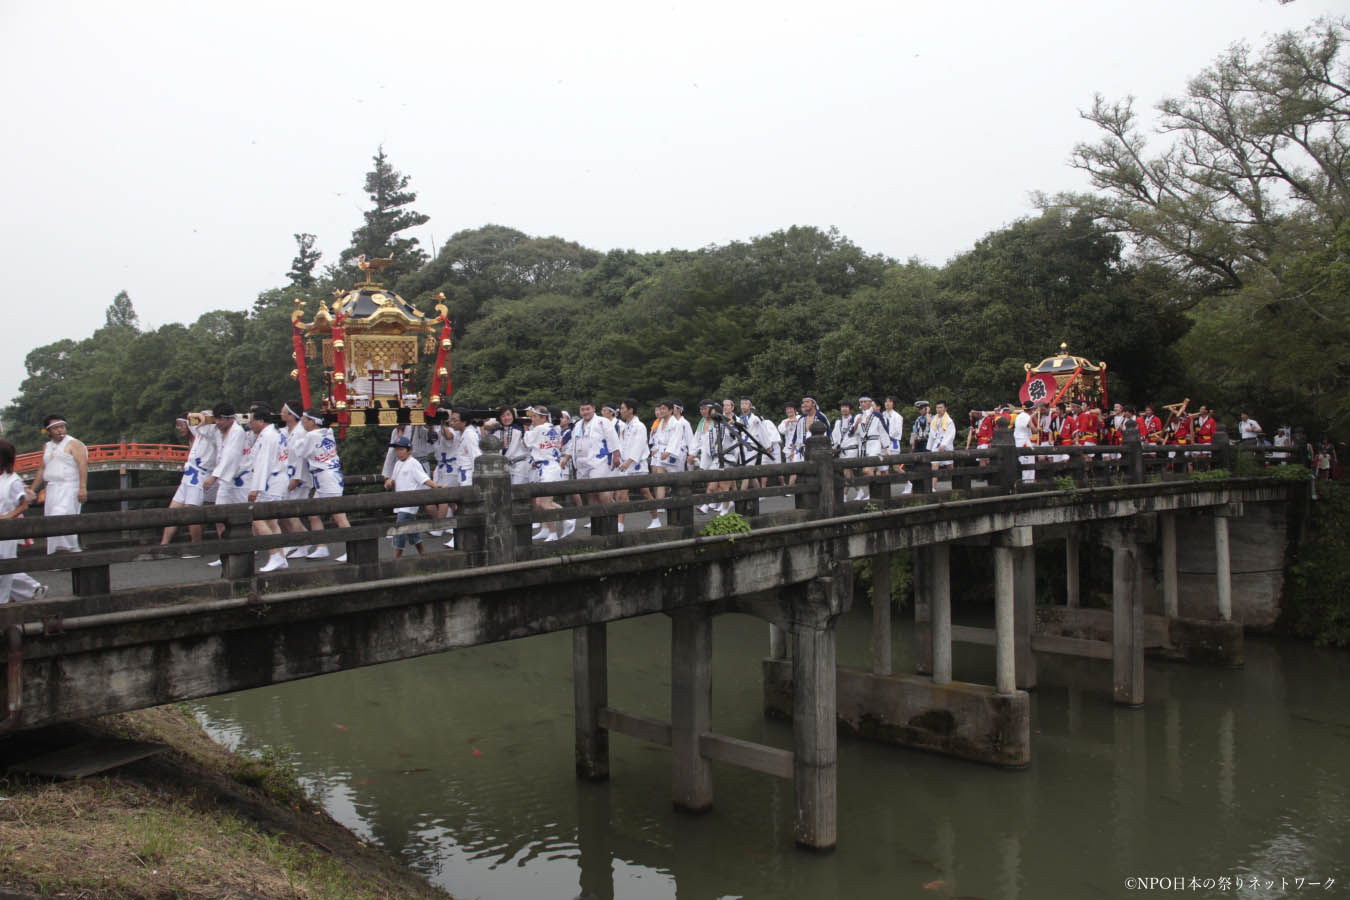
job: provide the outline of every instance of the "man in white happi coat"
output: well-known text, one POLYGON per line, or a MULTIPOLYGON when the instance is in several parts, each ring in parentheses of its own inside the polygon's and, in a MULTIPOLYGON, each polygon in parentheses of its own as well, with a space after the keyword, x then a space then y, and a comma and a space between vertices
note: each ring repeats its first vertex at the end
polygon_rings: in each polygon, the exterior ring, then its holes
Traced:
MULTIPOLYGON (((78 515, 87 496, 88 462, 87 449, 84 444, 67 433, 67 423, 61 415, 48 415, 43 426, 50 438, 44 447, 42 460, 28 492, 30 500, 35 500, 42 483, 46 481, 47 487, 43 516, 78 515)), ((48 536, 47 543, 48 553, 80 551, 77 535, 48 536)))
MULTIPOLYGON (((441 485, 466 487, 472 484, 476 457, 481 455, 479 430, 468 423, 466 408, 456 407, 450 411, 447 423, 438 427, 438 437, 435 444, 438 463, 432 479, 441 485)), ((440 519, 446 517, 452 508, 457 511, 457 504, 446 503, 438 506, 433 514, 440 519)), ((452 532, 444 546, 454 547, 454 536, 452 532)), ((431 532, 437 536, 441 532, 431 532)))
MULTIPOLYGON (((289 480, 285 464, 281 458, 280 433, 276 426, 271 408, 265 404, 257 403, 250 407, 250 427, 256 438, 250 453, 252 468, 249 484, 248 501, 266 503, 284 501, 289 488, 289 480)), ((258 572, 263 573, 288 568, 285 547, 270 548, 270 559, 258 572)), ((254 518, 253 533, 258 536, 279 535, 282 531, 276 520, 254 518)))
MULTIPOLYGON (((192 440, 179 485, 170 504, 170 509, 204 505, 206 497, 204 484, 215 465, 219 449, 220 433, 213 423, 206 421, 212 414, 210 410, 190 412, 176 419, 176 429, 181 437, 191 436, 192 440)), ((188 526, 191 541, 198 544, 202 539, 202 525, 193 524, 188 526)), ((161 545, 168 545, 177 531, 177 526, 166 526, 162 534, 161 545)), ((183 554, 185 559, 197 558, 197 554, 183 554)))
MULTIPOLYGON (((1044 404, 1044 400, 1038 400, 1034 407, 1030 402, 1026 402, 1013 419, 1013 438, 1015 446, 1022 448, 1030 448, 1036 445, 1035 437, 1036 419, 1034 412, 1038 413, 1040 408, 1044 404)), ((1022 481, 1035 481, 1035 467, 1036 456, 1019 456, 1019 462, 1022 467, 1022 481)))
MULTIPOLYGON (((873 400, 870 396, 864 395, 859 399, 859 413, 857 417, 858 453, 859 457, 876 457, 885 455, 889 450, 889 439, 884 418, 873 400)), ((856 489, 854 500, 865 500, 870 498, 870 490, 866 485, 856 489)), ((876 467, 864 467, 861 473, 864 477, 875 475, 876 467)))
MULTIPOLYGON (((619 460, 615 473, 632 476, 648 474, 647 463, 649 452, 647 428, 637 415, 635 400, 630 399, 620 402, 618 431, 619 441, 619 460)), ((626 489, 614 492, 616 502, 627 502, 630 494, 626 489)), ((624 515, 619 513, 617 530, 624 531, 624 515)))
MULTIPOLYGON (((934 412, 928 424, 927 451, 932 452, 954 452, 954 443, 956 436, 956 426, 954 421, 947 411, 945 402, 938 401, 935 406, 934 412)), ((952 460, 943 460, 936 463, 937 467, 949 467, 953 464, 952 460)), ((938 479, 935 475, 932 481, 933 490, 936 490, 938 479)))
POLYGON ((671 417, 679 430, 680 434, 677 440, 677 446, 684 448, 683 456, 681 462, 681 471, 690 469, 689 461, 694 456, 696 449, 693 434, 693 428, 684 415, 684 410, 680 402, 671 402, 672 412, 671 417))
MULTIPOLYGON (((0 520, 21 518, 30 503, 28 492, 20 476, 14 473, 16 455, 14 445, 0 438, 0 520)), ((41 600, 47 596, 48 588, 23 572, 0 575, 0 605, 13 601, 41 600)), ((11 560, 17 557, 18 539, 0 540, 0 560, 11 560)))
MULTIPOLYGON (((216 465, 204 483, 204 489, 209 492, 216 491, 216 504, 223 505, 248 502, 248 483, 251 478, 251 450, 256 438, 252 431, 237 422, 233 406, 228 403, 217 403, 214 408, 215 426, 220 434, 216 465)), ((218 558, 207 564, 211 566, 220 566, 222 561, 218 558)))
MULTIPOLYGON (((531 408, 529 412, 531 427, 525 434, 525 443, 531 454, 531 483, 550 483, 564 480, 561 464, 561 431, 551 422, 551 414, 546 406, 539 405, 531 408)), ((559 539, 559 521, 545 522, 534 538, 546 541, 555 541, 559 539)), ((532 499, 532 504, 536 509, 549 510, 561 508, 553 496, 539 496, 532 499)))
POLYGON ((884 400, 884 408, 881 414, 887 434, 888 447, 885 455, 899 455, 902 451, 902 443, 904 439, 904 418, 902 413, 895 409, 895 396, 887 396, 884 400))
MULTIPOLYGON (((663 401, 656 406, 656 417, 649 432, 650 460, 650 471, 654 474, 683 471, 687 449, 684 443, 684 433, 677 420, 673 418, 673 405, 668 401, 663 401)), ((648 529, 661 527, 661 510, 654 511, 648 529)), ((665 498, 665 486, 656 486, 653 490, 655 499, 659 500, 665 498)))
MULTIPOLYGON (((315 497, 324 499, 342 497, 345 483, 335 438, 331 428, 326 427, 322 410, 311 407, 302 413, 301 422, 302 436, 294 438, 290 451, 293 458, 298 454, 304 457, 306 471, 311 479, 315 497)), ((317 542, 307 554, 308 559, 323 559, 331 555, 328 546, 317 542)), ((309 516, 311 534, 323 531, 321 516, 309 516)), ((350 524, 344 512, 333 513, 334 523, 340 528, 347 528, 350 524)), ((338 562, 346 562, 346 551, 336 558, 338 562)))
MULTIPOLYGON (((299 400, 294 407, 288 402, 283 403, 280 413, 281 425, 278 429, 279 437, 279 459, 287 479, 287 487, 283 495, 289 500, 309 500, 311 489, 311 480, 304 451, 306 432, 300 425, 302 410, 299 400)), ((278 521, 284 532, 304 536, 308 530, 298 516, 278 521)), ((310 544, 306 543, 284 549, 288 558, 306 557, 313 548, 310 544)))

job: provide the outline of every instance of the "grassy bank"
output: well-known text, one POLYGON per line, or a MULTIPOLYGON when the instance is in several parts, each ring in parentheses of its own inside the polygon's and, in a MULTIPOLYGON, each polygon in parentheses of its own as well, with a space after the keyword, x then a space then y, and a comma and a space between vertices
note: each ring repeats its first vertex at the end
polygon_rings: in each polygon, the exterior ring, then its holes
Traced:
POLYGON ((13 776, 0 776, 0 889, 40 896, 93 898, 289 898, 351 898, 432 898, 446 900, 447 895, 345 829, 302 793, 277 760, 243 757, 210 741, 183 707, 163 707, 96 720, 57 731, 17 735, 0 742, 0 772, 15 760, 46 747, 107 735, 168 743, 171 751, 83 781, 57 782, 13 776))

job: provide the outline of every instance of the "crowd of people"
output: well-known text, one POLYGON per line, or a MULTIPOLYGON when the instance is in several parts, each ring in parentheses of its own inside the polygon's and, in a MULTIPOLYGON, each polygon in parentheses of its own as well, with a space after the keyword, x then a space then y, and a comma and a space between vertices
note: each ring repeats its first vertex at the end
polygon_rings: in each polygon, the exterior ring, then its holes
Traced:
MULTIPOLYGON (((955 450, 959 428, 943 402, 916 401, 909 429, 893 395, 877 402, 864 394, 856 403, 843 400, 833 421, 811 396, 785 406, 781 420, 762 416, 749 398, 700 401, 695 425, 678 402, 659 402, 645 423, 633 399, 612 406, 580 403, 577 415, 543 405, 501 408, 479 422, 463 407, 440 411, 431 424, 398 426, 392 432, 382 473, 386 489, 405 491, 471 485, 482 434, 496 434, 513 483, 553 482, 802 461, 813 422, 820 421, 837 455, 858 458, 955 450)), ((337 441, 321 410, 285 403, 277 413, 264 403, 253 403, 247 416, 237 416, 231 404, 221 403, 210 410, 186 413, 175 421, 179 436, 192 442, 171 507, 338 497, 345 488, 337 441)), ((1145 445, 1210 444, 1219 426, 1207 405, 1193 415, 1171 413, 1165 421, 1150 404, 1141 410, 1117 402, 1108 414, 1091 404, 1072 400, 1055 404, 1042 401, 971 412, 965 446, 989 447, 1000 422, 1007 423, 1017 447, 1119 445, 1132 421, 1145 445)), ((43 422, 49 438, 32 484, 26 487, 14 472, 14 447, 0 439, 0 519, 21 516, 46 485, 44 515, 78 515, 87 495, 88 455, 84 444, 68 434, 65 419, 53 414, 43 422)), ((271 549, 262 573, 288 568, 290 558, 329 558, 321 515, 254 521, 255 535, 294 535, 291 544, 271 549)), ((0 601, 42 598, 47 588, 24 573, 0 576, 0 601)), ((1330 440, 1308 450, 1308 462, 1321 478, 1337 477, 1340 462, 1330 440)), ((540 523, 534 539, 552 542, 575 531, 577 519, 540 523)), ((1245 410, 1237 422, 1238 438, 1266 443, 1267 433, 1245 410)), ((1276 461, 1293 461, 1291 428, 1282 425, 1272 437, 1276 461)), ((628 490, 586 491, 584 503, 627 502, 628 490)), ((78 537, 67 535, 47 538, 48 553, 79 552, 78 537)), ((409 545, 423 553, 421 533, 408 529, 394 537, 396 557, 409 545)), ((419 506, 397 507, 397 525, 406 525, 420 514, 419 506)), ((701 513, 720 514, 730 510, 730 502, 699 506, 701 513)), ((16 541, 0 542, 0 559, 16 557, 16 541)), ((532 501, 540 509, 560 509, 557 499, 545 496, 532 501)), ((1034 456, 1022 456, 1023 478, 1034 477, 1034 456)), ((454 503, 426 509, 436 519, 449 516, 454 503)), ((734 482, 710 482, 709 494, 732 490, 734 482)), ((645 499, 662 500, 664 487, 640 490, 645 499)), ((850 499, 866 499, 866 487, 848 487, 850 499)), ((162 545, 172 542, 177 528, 170 526, 161 534, 162 545)), ((664 511, 657 509, 648 527, 662 527, 664 511)), ((201 525, 188 526, 193 543, 201 542, 201 525)), ((349 526, 344 513, 331 516, 338 527, 349 526)), ((453 530, 445 544, 454 547, 453 530)))

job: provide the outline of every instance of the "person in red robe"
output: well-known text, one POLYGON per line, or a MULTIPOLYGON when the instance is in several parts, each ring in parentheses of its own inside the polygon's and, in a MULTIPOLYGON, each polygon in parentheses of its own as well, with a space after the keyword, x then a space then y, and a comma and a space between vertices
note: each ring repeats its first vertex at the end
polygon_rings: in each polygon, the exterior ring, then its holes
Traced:
POLYGON ((1212 416, 1208 407, 1202 404, 1195 422, 1195 443, 1200 444, 1208 444, 1213 442, 1217 429, 1217 422, 1212 416))
POLYGON ((1155 412, 1154 407, 1150 404, 1145 407, 1144 413, 1138 421, 1139 430, 1142 440, 1147 443, 1161 443, 1165 442, 1164 426, 1162 421, 1155 412))

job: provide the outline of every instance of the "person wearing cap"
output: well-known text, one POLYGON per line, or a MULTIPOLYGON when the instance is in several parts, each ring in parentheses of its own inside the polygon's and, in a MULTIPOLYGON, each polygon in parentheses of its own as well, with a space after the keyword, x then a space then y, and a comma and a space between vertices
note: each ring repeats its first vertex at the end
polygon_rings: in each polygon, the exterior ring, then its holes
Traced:
MULTIPOLYGON (((429 478, 422 463, 413 456, 413 444, 411 436, 395 434, 389 446, 395 457, 392 471, 385 479, 384 486, 397 492, 440 488, 445 486, 429 478)), ((394 535, 394 558, 400 558, 407 543, 412 543, 420 555, 426 553, 420 532, 394 535)), ((404 525, 418 517, 419 506, 395 507, 396 526, 404 525)))
MULTIPOLYGON (((551 422, 551 414, 547 407, 541 405, 529 408, 531 427, 525 434, 525 444, 531 455, 531 483, 552 483, 564 480, 561 465, 561 431, 551 422)), ((541 530, 533 537, 547 542, 559 540, 559 521, 542 522, 541 530)), ((539 496, 532 499, 532 504, 536 509, 549 510, 561 508, 553 496, 539 496)))
MULTIPOLYGON (((211 415, 210 409, 200 412, 188 412, 176 419, 175 426, 180 437, 193 437, 184 466, 184 471, 170 504, 170 509, 204 505, 205 497, 204 483, 215 464, 218 452, 220 432, 214 425, 206 422, 211 415)), ((192 543, 200 543, 202 539, 202 525, 193 524, 188 526, 192 543)), ((164 528, 161 539, 161 545, 170 544, 177 530, 177 525, 164 528)), ((197 554, 184 554, 182 558, 187 559, 199 558, 197 554)))
MULTIPOLYGON (((47 488, 43 509, 43 516, 78 515, 87 496, 88 460, 87 450, 84 444, 67 433, 67 423, 61 415, 49 415, 44 419, 43 427, 49 437, 33 481, 28 490, 30 502, 36 498, 41 485, 46 480, 47 488)), ((48 536, 47 549, 49 554, 61 552, 79 552, 80 548, 77 535, 48 536)))
POLYGON ((388 478, 397 459, 393 441, 399 437, 406 437, 410 439, 411 456, 421 462, 433 453, 435 443, 438 439, 438 433, 434 426, 400 424, 393 429, 390 436, 390 448, 387 452, 382 471, 383 477, 388 478))
POLYGON ((911 430, 910 443, 911 452, 922 452, 927 450, 931 423, 931 418, 928 401, 920 399, 915 402, 917 414, 911 430))
MULTIPOLYGON (((334 498, 343 496, 345 484, 336 442, 331 428, 325 426, 322 411, 316 408, 308 408, 302 415, 300 421, 302 436, 292 444, 291 452, 293 457, 298 454, 303 456, 306 471, 311 480, 315 498, 334 498)), ((330 556, 329 546, 316 542, 306 556, 310 559, 324 559, 330 556)), ((313 515, 308 519, 312 536, 324 530, 321 516, 313 515)), ((338 512, 331 515, 338 528, 349 528, 350 524, 345 513, 338 512)), ((338 562, 346 562, 346 551, 336 558, 338 562)))

